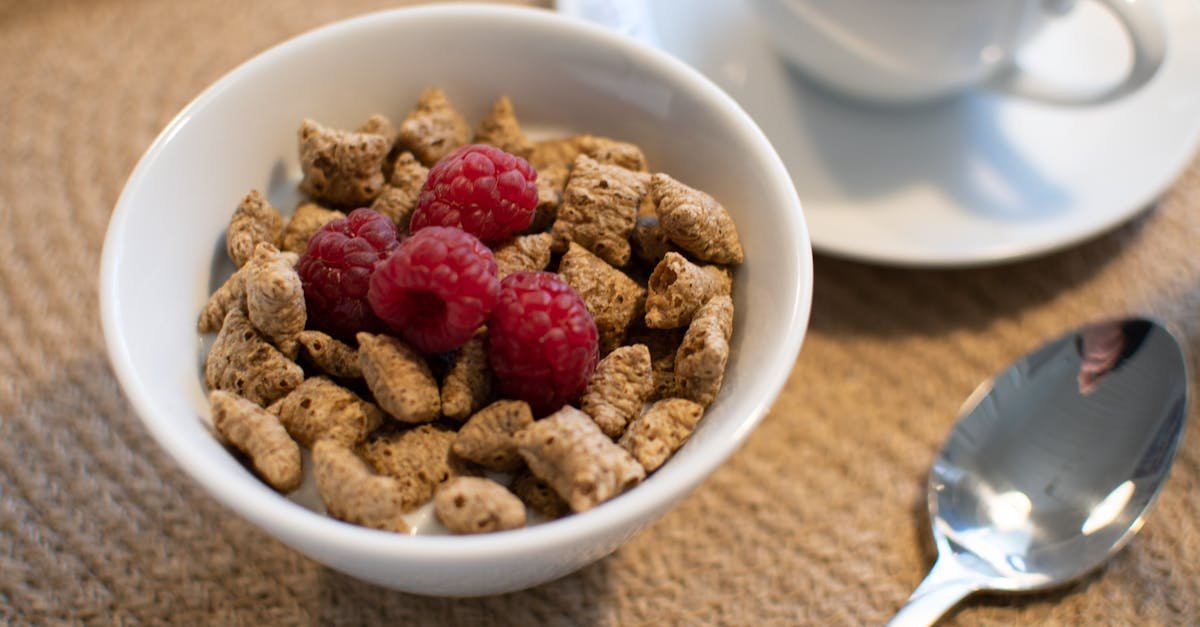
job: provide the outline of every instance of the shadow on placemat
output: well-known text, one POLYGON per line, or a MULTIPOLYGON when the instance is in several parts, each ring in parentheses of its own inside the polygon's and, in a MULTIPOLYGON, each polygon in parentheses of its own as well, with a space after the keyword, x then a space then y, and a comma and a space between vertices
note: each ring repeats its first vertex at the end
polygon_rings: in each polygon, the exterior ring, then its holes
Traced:
POLYGON ((1138 236, 1154 213, 1153 208, 1124 226, 1076 247, 1034 259, 987 267, 964 269, 924 269, 877 266, 821 255, 815 257, 814 298, 811 328, 818 333, 884 336, 913 334, 936 335, 959 329, 978 329, 986 327, 993 321, 1046 301, 1086 281, 1120 255, 1138 236))
POLYGON ((612 624, 613 606, 602 601, 609 596, 609 562, 606 558, 564 578, 530 589, 501 595, 473 598, 441 598, 412 595, 373 585, 327 568, 321 570, 318 581, 320 598, 317 614, 320 625, 420 624, 425 625, 588 625, 612 624))

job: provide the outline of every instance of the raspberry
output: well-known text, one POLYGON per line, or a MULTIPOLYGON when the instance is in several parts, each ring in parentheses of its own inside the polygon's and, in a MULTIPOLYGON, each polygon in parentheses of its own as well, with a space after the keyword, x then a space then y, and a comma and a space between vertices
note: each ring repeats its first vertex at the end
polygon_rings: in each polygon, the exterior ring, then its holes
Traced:
POLYGON ((369 209, 355 209, 347 217, 336 219, 326 224, 310 237, 307 246, 296 267, 304 289, 308 317, 312 327, 322 330, 342 339, 352 340, 358 331, 375 331, 381 326, 367 302, 368 285, 376 263, 387 256, 397 245, 397 231, 390 219, 369 209))
POLYGON ((419 351, 428 353, 448 351, 466 343, 495 307, 500 290, 496 264, 490 250, 471 234, 457 228, 431 227, 421 230, 402 242, 391 256, 379 265, 370 282, 368 297, 373 310, 393 331, 419 351))
POLYGON ((527 401, 537 415, 547 414, 576 398, 585 388, 595 369, 598 359, 598 333, 593 319, 579 295, 552 272, 522 272, 512 273, 501 282, 499 301, 489 321, 488 358, 503 393, 508 396, 527 401))
POLYGON ((410 221, 410 233, 429 226, 457 226, 486 242, 497 242, 529 226, 538 200, 536 171, 523 159, 492 146, 480 144, 462 146, 447 155, 431 168, 419 194, 418 203, 410 221))

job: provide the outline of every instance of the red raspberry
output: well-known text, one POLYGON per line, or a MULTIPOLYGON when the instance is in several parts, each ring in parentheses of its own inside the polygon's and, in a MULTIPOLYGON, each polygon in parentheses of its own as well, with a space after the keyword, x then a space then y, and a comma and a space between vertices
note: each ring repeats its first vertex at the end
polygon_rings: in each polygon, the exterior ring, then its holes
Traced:
POLYGON ((419 195, 417 206, 410 221, 410 233, 429 226, 457 226, 486 242, 497 242, 530 225, 538 199, 536 182, 537 173, 525 160, 493 146, 473 144, 461 147, 447 155, 431 168, 419 195))
POLYGON ((418 350, 427 353, 448 351, 466 343, 495 307, 500 290, 496 264, 490 250, 474 236, 460 229, 445 227, 430 227, 421 230, 402 242, 391 256, 379 265, 370 282, 368 297, 375 314, 403 339, 418 350))
POLYGON ((488 348, 489 361, 504 395, 527 401, 538 416, 550 413, 576 398, 585 388, 598 362, 598 333, 593 319, 579 295, 555 274, 546 272, 516 272, 502 280, 499 301, 489 321, 488 348))
POLYGON ((376 263, 387 256, 397 245, 397 230, 390 219, 369 209, 355 209, 347 217, 334 220, 326 224, 310 237, 306 250, 296 266, 304 288, 308 318, 312 327, 323 330, 339 338, 352 340, 358 331, 375 331, 381 326, 367 302, 368 285, 376 263))

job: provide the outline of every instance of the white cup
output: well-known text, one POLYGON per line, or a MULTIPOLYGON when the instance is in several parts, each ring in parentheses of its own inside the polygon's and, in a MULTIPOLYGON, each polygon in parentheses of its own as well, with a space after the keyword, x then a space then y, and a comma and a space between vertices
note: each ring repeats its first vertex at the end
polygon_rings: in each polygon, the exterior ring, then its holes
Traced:
POLYGON ((944 97, 987 82, 989 87, 1033 99, 1070 104, 1088 104, 1112 100, 1138 89, 1154 75, 1166 52, 1166 35, 1157 6, 1149 0, 1096 0, 1115 16, 1129 37, 1134 59, 1123 81, 1100 91, 1086 92, 1051 83, 1021 71, 1013 63, 1016 54, 1047 21, 1074 8, 1076 0, 755 0, 763 23, 780 54, 799 70, 834 90, 856 98, 886 104, 912 104, 944 97))

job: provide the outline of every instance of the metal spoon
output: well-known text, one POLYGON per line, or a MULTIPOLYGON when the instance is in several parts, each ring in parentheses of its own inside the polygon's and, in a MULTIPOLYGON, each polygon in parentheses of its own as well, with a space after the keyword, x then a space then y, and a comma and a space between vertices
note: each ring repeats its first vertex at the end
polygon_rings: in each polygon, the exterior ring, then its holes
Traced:
POLYGON ((1168 474, 1187 416, 1188 376, 1184 356, 1176 339, 1157 322, 1135 318, 1093 324, 1060 337, 1030 353, 980 387, 964 403, 957 422, 933 466, 928 483, 928 505, 938 557, 932 569, 889 625, 931 625, 962 599, 977 591, 1036 591, 1067 583, 1097 568, 1133 537, 1168 474))

